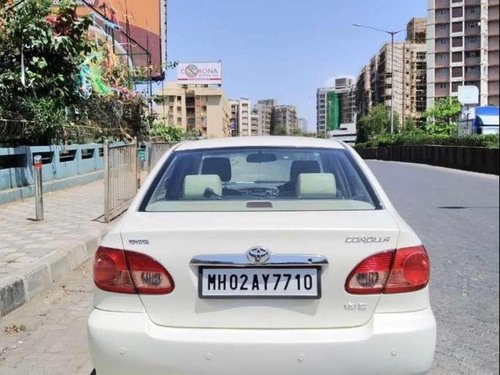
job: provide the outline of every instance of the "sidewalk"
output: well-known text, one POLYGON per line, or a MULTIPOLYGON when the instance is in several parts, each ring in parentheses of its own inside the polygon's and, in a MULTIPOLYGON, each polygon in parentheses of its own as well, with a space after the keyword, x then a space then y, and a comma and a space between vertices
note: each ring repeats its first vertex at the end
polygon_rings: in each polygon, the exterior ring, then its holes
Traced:
POLYGON ((0 205, 0 317, 14 310, 79 266, 95 252, 105 232, 109 229, 110 225, 94 221, 104 213, 104 193, 103 182, 100 180, 93 183, 51 193, 44 193, 44 213, 45 219, 42 223, 34 221, 35 213, 34 198, 29 198, 24 201, 0 205))

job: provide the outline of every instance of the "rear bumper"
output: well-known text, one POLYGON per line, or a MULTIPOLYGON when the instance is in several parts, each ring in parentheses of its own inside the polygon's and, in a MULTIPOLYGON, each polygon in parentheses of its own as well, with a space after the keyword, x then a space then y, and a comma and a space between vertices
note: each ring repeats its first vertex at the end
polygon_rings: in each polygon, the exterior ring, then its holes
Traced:
POLYGON ((376 314, 368 324, 361 327, 346 329, 285 330, 190 329, 155 326, 145 313, 117 313, 94 310, 89 317, 88 325, 91 356, 98 375, 135 375, 139 374, 158 375, 247 375, 261 374, 286 375, 379 374, 388 375, 421 374, 429 370, 433 360, 436 342, 436 321, 431 310, 410 313, 376 314))

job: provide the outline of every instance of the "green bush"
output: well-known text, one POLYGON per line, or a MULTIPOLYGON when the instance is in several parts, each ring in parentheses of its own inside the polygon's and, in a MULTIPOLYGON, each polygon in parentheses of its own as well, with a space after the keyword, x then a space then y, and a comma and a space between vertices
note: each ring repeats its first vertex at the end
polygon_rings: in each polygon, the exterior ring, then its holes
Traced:
POLYGON ((182 129, 178 127, 172 126, 167 126, 157 120, 153 125, 150 133, 151 137, 158 138, 165 142, 170 143, 176 143, 180 142, 184 140, 188 140, 197 139, 197 135, 192 132, 187 132, 182 129))
POLYGON ((379 136, 367 142, 357 144, 356 148, 372 148, 380 146, 391 146, 414 145, 435 145, 458 146, 478 147, 499 148, 499 135, 475 135, 460 137, 456 136, 438 135, 430 135, 418 132, 407 133, 392 135, 385 135, 379 136))

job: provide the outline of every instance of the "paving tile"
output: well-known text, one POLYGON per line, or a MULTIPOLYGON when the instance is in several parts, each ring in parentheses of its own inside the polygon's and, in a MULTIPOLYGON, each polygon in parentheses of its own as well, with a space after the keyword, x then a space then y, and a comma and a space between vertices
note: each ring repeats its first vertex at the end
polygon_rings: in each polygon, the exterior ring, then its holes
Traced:
POLYGON ((63 248, 67 243, 81 239, 86 235, 100 233, 107 225, 92 221, 103 213, 104 192, 102 180, 93 183, 55 192, 44 194, 45 221, 37 222, 29 219, 35 216, 34 199, 30 198, 25 201, 13 202, 0 206, 0 278, 19 273, 21 268, 34 263, 54 251, 63 248))

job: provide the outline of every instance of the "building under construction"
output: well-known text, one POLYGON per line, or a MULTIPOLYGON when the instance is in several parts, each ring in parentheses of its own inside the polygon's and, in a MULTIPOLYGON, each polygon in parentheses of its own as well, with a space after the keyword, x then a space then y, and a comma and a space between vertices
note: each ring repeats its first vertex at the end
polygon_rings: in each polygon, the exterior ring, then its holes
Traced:
POLYGON ((317 90, 317 132, 319 136, 338 138, 343 141, 352 142, 356 139, 356 86, 353 78, 347 77, 341 77, 335 79, 333 87, 321 88, 317 90))
POLYGON ((369 64, 363 68, 357 80, 356 106, 359 119, 364 116, 377 104, 382 104, 388 107, 394 106, 394 110, 404 128, 409 118, 419 121, 426 109, 426 84, 427 66, 426 59, 427 55, 426 36, 426 18, 414 18, 409 23, 407 29, 407 37, 404 42, 386 43, 371 60, 369 64))

